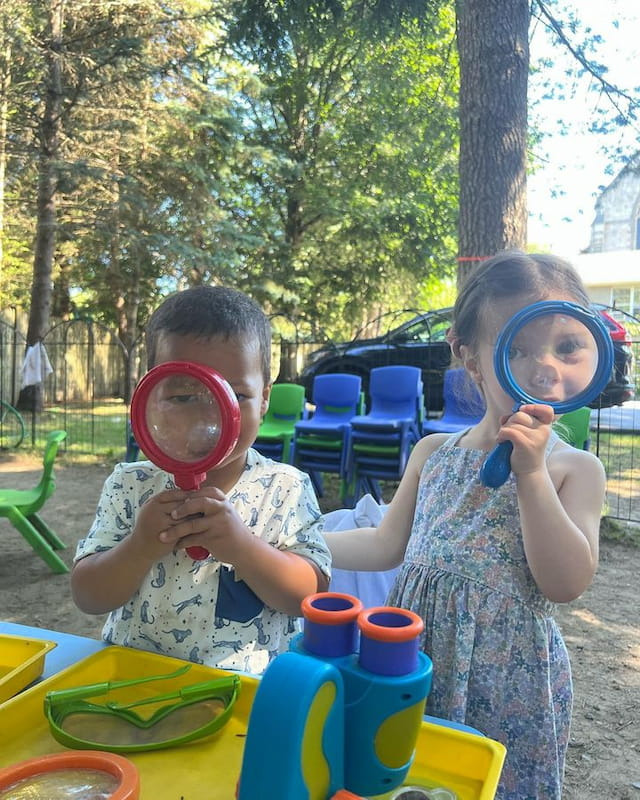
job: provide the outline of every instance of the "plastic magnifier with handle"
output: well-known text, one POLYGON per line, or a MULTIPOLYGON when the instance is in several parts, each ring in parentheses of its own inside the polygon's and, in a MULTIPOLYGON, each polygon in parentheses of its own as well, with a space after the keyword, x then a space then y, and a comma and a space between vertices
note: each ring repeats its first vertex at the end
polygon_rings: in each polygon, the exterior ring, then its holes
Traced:
MULTIPOLYGON (((598 315, 590 309, 568 301, 542 301, 523 308, 508 321, 500 333, 495 345, 494 362, 495 373, 504 391, 515 400, 514 413, 524 404, 545 404, 551 406, 558 415, 583 407, 599 395, 609 381, 613 364, 613 347, 609 333, 598 315)), ((480 480, 488 487, 497 488, 507 480, 511 471, 510 458, 514 446, 508 440, 497 445, 487 457, 480 471, 480 480)))
MULTIPOLYGON (((211 368, 194 362, 174 361, 158 365, 147 372, 136 387, 131 404, 131 421, 133 433, 143 452, 155 464, 173 475, 177 486, 185 490, 197 490, 205 479, 207 472, 221 464, 234 449, 240 432, 240 409, 232 388, 220 374, 211 368)), ((209 552, 199 545, 185 548, 191 559, 200 560, 209 557, 209 552)))

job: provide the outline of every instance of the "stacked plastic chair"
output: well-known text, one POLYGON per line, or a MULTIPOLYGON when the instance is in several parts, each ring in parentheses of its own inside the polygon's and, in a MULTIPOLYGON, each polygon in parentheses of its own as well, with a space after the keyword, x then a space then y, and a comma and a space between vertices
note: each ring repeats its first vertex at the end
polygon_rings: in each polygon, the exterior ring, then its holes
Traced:
POLYGON ((431 419, 425 420, 422 426, 422 434, 439 433, 453 433, 473 426, 481 420, 485 411, 484 401, 478 388, 468 375, 463 367, 449 369, 445 374, 443 393, 444 403, 442 416, 437 419, 431 419))
POLYGON ((397 480, 402 476, 411 450, 420 437, 424 410, 423 387, 421 371, 418 367, 398 365, 374 368, 370 373, 369 390, 370 409, 366 415, 355 416, 351 421, 351 438, 348 473, 352 482, 352 496, 354 501, 366 493, 370 493, 381 503, 382 497, 379 480, 397 480))
POLYGON ((591 409, 586 406, 564 414, 553 424, 554 429, 561 439, 578 449, 589 450, 590 446, 590 431, 591 409))
POLYGON ((319 496, 323 493, 322 473, 334 473, 339 475, 344 488, 349 483, 348 466, 349 447, 351 432, 350 420, 361 410, 361 377, 346 373, 334 374, 317 375, 313 383, 312 400, 315 410, 310 418, 296 422, 292 446, 291 461, 302 470, 309 473, 319 496))
POLYGON ((289 463, 291 456, 291 444, 294 434, 296 422, 305 418, 306 414, 305 407, 306 403, 304 389, 301 385, 289 383, 278 383, 272 387, 267 411, 261 424, 253 447, 265 456, 281 462, 289 463))

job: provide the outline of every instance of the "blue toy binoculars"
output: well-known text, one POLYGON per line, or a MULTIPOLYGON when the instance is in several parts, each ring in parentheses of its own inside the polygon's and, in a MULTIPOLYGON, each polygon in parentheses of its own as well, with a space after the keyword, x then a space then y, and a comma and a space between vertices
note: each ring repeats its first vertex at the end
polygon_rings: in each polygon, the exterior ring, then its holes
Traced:
POLYGON ((391 607, 376 607, 364 611, 361 601, 351 595, 327 592, 310 595, 303 602, 304 631, 291 644, 290 651, 275 658, 266 671, 257 690, 250 716, 237 800, 330 800, 334 797, 373 796, 389 792, 402 784, 411 765, 431 683, 432 663, 420 649, 419 638, 424 626, 421 618, 409 610, 391 607))

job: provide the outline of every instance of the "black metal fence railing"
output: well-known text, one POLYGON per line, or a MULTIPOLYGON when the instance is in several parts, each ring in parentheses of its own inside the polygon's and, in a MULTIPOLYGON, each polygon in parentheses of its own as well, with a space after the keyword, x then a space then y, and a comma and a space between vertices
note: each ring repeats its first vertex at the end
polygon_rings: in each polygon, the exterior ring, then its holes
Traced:
MULTIPOLYGON (((21 447, 41 446, 48 433, 55 428, 64 428, 68 435, 63 447, 66 457, 71 460, 92 455, 116 460, 124 459, 127 443, 129 410, 128 403, 132 388, 144 370, 144 352, 140 345, 128 351, 114 332, 90 320, 75 320, 54 325, 44 338, 44 344, 54 371, 44 383, 41 409, 21 409, 27 431, 21 447)), ((607 515, 618 520, 640 522, 640 337, 635 336, 631 345, 637 399, 619 406, 594 412, 591 448, 603 462, 607 473, 607 515)), ((0 313, 0 400, 15 406, 20 395, 22 366, 25 350, 25 321, 15 309, 0 313)), ((295 380, 301 368, 305 353, 320 345, 298 340, 294 333, 286 336, 274 335, 273 373, 283 380, 295 380)))

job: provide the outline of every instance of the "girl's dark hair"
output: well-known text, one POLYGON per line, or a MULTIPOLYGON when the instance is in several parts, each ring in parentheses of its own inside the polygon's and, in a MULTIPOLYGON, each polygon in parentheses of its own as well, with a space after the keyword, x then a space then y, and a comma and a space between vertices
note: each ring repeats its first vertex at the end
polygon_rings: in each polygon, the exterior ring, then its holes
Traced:
POLYGON ((157 345, 160 334, 167 333, 206 339, 216 337, 257 341, 260 349, 263 375, 266 383, 270 382, 271 332, 269 320, 258 304, 244 293, 228 287, 200 285, 168 296, 152 314, 147 325, 145 335, 147 354, 147 365, 150 370, 155 364, 157 345))
POLYGON ((556 256, 544 254, 528 254, 518 251, 505 251, 483 262, 472 271, 457 297, 454 308, 451 340, 455 342, 454 352, 461 345, 474 346, 481 337, 492 306, 502 301, 530 298, 531 302, 559 295, 565 296, 586 307, 590 302, 581 278, 571 264, 556 256))

